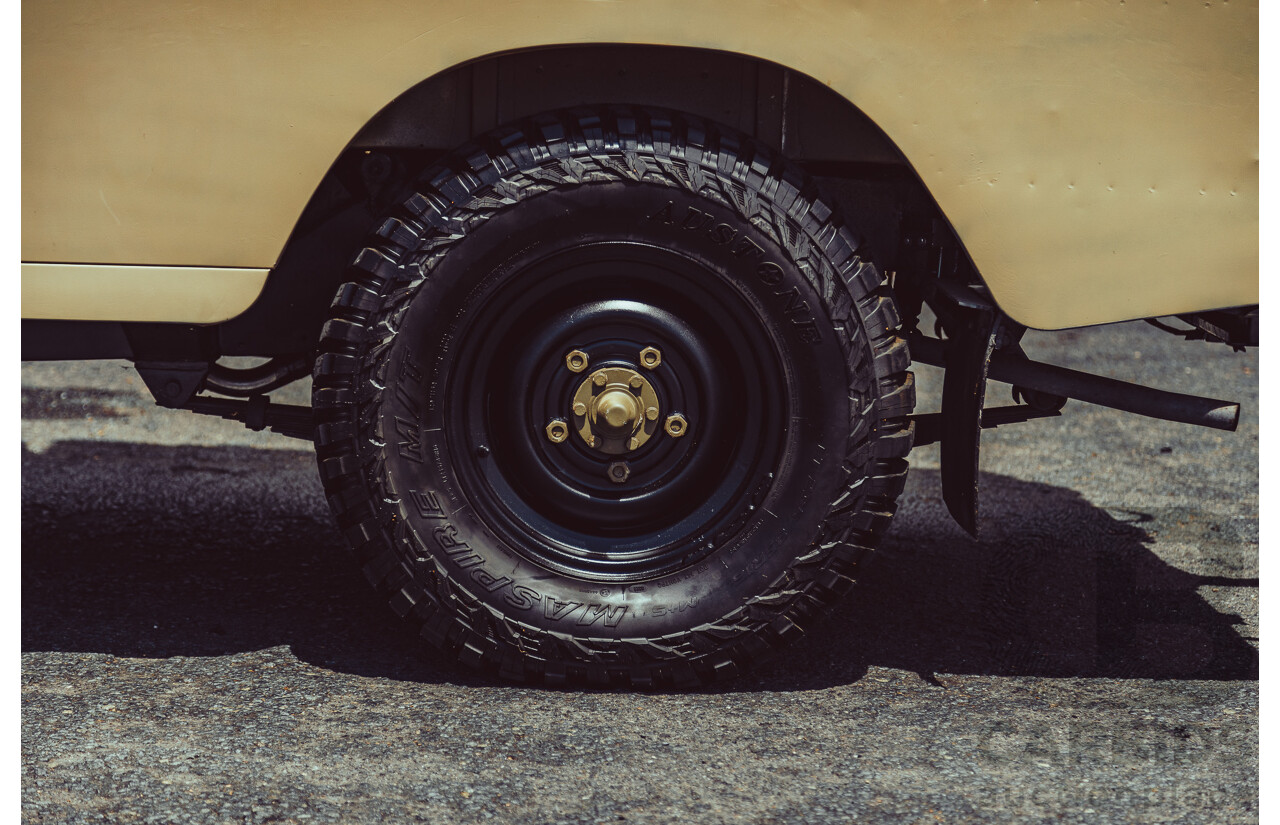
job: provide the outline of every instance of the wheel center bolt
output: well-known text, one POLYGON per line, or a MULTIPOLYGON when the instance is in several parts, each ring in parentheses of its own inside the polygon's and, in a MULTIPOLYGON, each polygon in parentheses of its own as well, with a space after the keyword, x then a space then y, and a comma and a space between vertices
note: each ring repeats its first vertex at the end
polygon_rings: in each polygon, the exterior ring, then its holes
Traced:
POLYGON ((640 407, 634 395, 627 391, 612 389, 599 394, 596 403, 596 424, 617 432, 631 432, 640 414, 640 407))

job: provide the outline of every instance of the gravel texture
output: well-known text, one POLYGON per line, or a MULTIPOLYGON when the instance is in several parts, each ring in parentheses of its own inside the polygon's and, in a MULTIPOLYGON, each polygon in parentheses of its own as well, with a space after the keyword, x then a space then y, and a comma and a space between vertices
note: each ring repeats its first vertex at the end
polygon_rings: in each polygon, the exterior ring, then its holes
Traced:
MULTIPOLYGON (((1071 401, 1062 417, 985 432, 979 541, 952 524, 941 502, 937 446, 918 449, 896 524, 849 601, 772 665, 722 688, 680 694, 534 689, 483 679, 439 662, 404 635, 346 558, 327 511, 307 444, 151 405, 137 376, 120 363, 25 364, 22 371, 22 821, 72 823, 675 822, 1255 822, 1258 818, 1257 357, 1130 325, 1028 336, 1032 356, 1124 379, 1245 402, 1240 431, 1224 433, 1130 416, 1071 401)), ((937 408, 937 372, 920 366, 921 412, 937 408)), ((988 403, 1007 403, 1007 388, 993 384, 988 403)))

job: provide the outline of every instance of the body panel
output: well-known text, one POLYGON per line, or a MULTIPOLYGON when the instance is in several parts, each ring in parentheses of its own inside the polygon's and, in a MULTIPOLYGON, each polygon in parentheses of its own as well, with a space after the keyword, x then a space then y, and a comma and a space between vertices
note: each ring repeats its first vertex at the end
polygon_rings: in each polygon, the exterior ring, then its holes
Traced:
POLYGON ((38 264, 24 263, 22 267, 21 309, 23 318, 35 320, 118 321, 127 322, 176 322, 196 324, 212 324, 227 320, 246 310, 261 291, 269 273, 268 269, 38 264))
MULTIPOLYGON (((827 84, 878 123, 912 165, 955 229, 1002 309, 1024 325, 1057 328, 1257 302, 1257 9, 1254 3, 947 3, 917 0, 856 5, 828 0, 793 2, 543 0, 539 2, 251 2, 95 3, 72 1, 26 5, 23 18, 23 259, 28 261, 265 269, 273 265, 314 189, 341 150, 380 108, 425 78, 486 54, 564 43, 649 43, 729 50, 775 62, 827 84)), ((148 315, 166 314, 157 295, 148 315)), ((51 297, 45 312, 67 312, 51 297)))

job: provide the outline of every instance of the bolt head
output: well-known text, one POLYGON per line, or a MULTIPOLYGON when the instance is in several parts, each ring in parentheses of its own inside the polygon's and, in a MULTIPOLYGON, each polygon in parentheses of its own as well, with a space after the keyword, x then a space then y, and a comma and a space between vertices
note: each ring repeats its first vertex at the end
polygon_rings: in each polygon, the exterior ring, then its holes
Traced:
POLYGON ((578 416, 584 416, 587 412, 587 408, 584 402, 575 402, 572 409, 574 414, 578 416))
POLYGON ((659 415, 659 411, 657 407, 651 406, 646 409, 645 416, 648 421, 656 421, 659 415))
POLYGON ((592 381, 595 386, 602 387, 606 385, 608 379, 604 372, 597 372, 592 377, 592 381))
POLYGON ((629 385, 633 390, 637 390, 641 389, 644 383, 642 379, 638 376, 634 376, 629 380, 629 385))

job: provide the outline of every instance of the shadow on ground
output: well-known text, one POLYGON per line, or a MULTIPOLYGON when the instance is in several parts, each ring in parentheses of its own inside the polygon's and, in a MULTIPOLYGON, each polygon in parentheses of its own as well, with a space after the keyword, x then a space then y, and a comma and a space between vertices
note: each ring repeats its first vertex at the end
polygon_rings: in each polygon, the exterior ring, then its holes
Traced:
MULTIPOLYGON (((354 571, 326 509, 309 452, 64 442, 41 454, 22 451, 22 650, 94 652, 124 657, 220 656, 287 644, 303 661, 344 672, 416 681, 491 684, 444 663, 406 636, 354 571)), ((865 563, 856 591, 828 620, 770 666, 724 688, 736 691, 811 689, 857 681, 870 665, 906 669, 932 681, 937 673, 1056 677, 1255 680, 1258 674, 1258 653, 1235 630, 1241 618, 1217 612, 1195 590, 1204 585, 1257 587, 1257 580, 1194 576, 1162 562, 1150 549, 1149 513, 1107 513, 1070 490, 989 474, 983 475, 983 538, 973 541, 946 519, 937 471, 913 471, 894 529, 881 552, 865 563)))

